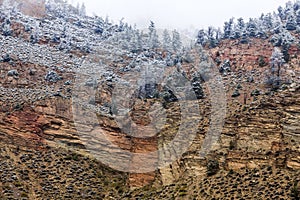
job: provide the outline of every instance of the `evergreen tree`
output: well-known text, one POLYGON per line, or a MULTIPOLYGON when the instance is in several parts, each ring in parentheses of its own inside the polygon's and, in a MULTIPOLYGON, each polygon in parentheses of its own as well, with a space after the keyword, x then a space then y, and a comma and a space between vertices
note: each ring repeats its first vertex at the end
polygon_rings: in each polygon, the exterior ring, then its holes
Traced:
POLYGON ((30 38, 30 42, 34 44, 37 43, 38 43, 39 40, 41 36, 41 33, 40 28, 38 23, 37 22, 34 28, 31 33, 30 38))
POLYGON ((286 5, 284 11, 285 19, 287 19, 288 15, 292 12, 294 12, 293 3, 291 1, 287 1, 289 2, 286 2, 286 5))
POLYGON ((207 35, 209 43, 209 47, 212 48, 216 47, 218 43, 218 42, 215 37, 215 30, 211 25, 209 28, 208 26, 207 35))
POLYGON ((138 47, 137 38, 136 34, 133 34, 130 41, 129 46, 129 48, 130 52, 135 53, 137 53, 139 51, 138 47))
POLYGON ((294 3, 293 8, 295 12, 299 10, 300 8, 300 1, 298 0, 294 3))
POLYGON ((163 33, 163 49, 168 52, 171 52, 172 50, 172 42, 171 37, 167 29, 165 29, 163 33))
POLYGON ((241 38, 240 43, 245 44, 249 43, 248 42, 248 35, 246 30, 245 29, 242 33, 242 34, 241 38))
POLYGON ((273 25, 273 19, 271 13, 269 13, 265 15, 264 16, 262 20, 262 24, 265 29, 268 30, 272 29, 273 25))
POLYGON ((3 35, 6 36, 11 36, 12 34, 11 23, 8 17, 1 26, 2 32, 3 35))
POLYGON ((291 31, 296 30, 297 23, 296 18, 296 17, 293 11, 289 11, 287 14, 286 27, 287 30, 291 31))
POLYGON ((4 36, 11 36, 12 35, 12 31, 10 25, 11 24, 4 24, 2 27, 2 32, 4 36))
POLYGON ((280 6, 279 6, 277 10, 278 10, 278 15, 282 21, 283 20, 285 19, 285 16, 283 8, 280 6))
POLYGON ((244 18, 238 18, 237 21, 237 25, 238 29, 242 31, 243 30, 245 29, 246 25, 243 19, 244 18))
POLYGON ((279 87, 280 81, 280 72, 282 67, 284 63, 283 55, 280 49, 276 47, 275 47, 273 51, 272 55, 270 59, 270 66, 271 76, 269 78, 270 83, 277 88, 279 87))
POLYGON ((264 26, 263 21, 259 20, 257 23, 257 30, 256 37, 264 39, 267 39, 267 35, 266 32, 267 30, 264 26))
POLYGON ((117 42, 120 44, 123 49, 128 50, 133 50, 130 47, 130 41, 133 36, 132 36, 130 31, 127 29, 125 30, 119 34, 118 39, 117 37, 117 42))
POLYGON ((224 25, 224 39, 226 39, 230 38, 230 37, 232 33, 233 24, 234 18, 232 18, 228 21, 230 22, 225 22, 224 25))
POLYGON ((120 32, 124 31, 125 27, 124 21, 123 23, 124 18, 122 18, 119 22, 118 31, 120 32))
POLYGON ((245 30, 245 23, 243 19, 244 18, 238 18, 237 20, 237 24, 235 26, 232 37, 235 39, 239 39, 242 35, 244 30, 245 30))
POLYGON ((155 25, 153 21, 150 21, 150 24, 148 28, 150 33, 150 34, 154 32, 155 30, 155 25))
POLYGON ((248 23, 247 24, 247 31, 249 36, 252 37, 256 37, 257 33, 257 24, 255 20, 251 18, 250 18, 248 23))
POLYGON ((205 33, 204 29, 200 29, 198 32, 197 39, 197 43, 203 46, 205 46, 207 39, 206 33, 205 33))
POLYGON ((173 36, 172 39, 172 44, 174 52, 180 52, 182 49, 182 43, 181 38, 179 32, 178 32, 175 30, 173 30, 172 35, 173 36))
POLYGON ((277 16, 274 12, 273 17, 273 33, 278 34, 283 31, 283 25, 281 20, 278 15, 277 16))
POLYGON ((219 42, 222 37, 222 32, 220 28, 219 28, 217 29, 216 30, 216 36, 215 37, 218 42, 219 42))
POLYGON ((214 34, 214 28, 211 26, 209 26, 207 30, 207 34, 208 38, 212 38, 214 34))
POLYGON ((137 42, 137 46, 139 51, 142 51, 143 49, 144 44, 143 43, 143 38, 142 37, 143 33, 138 30, 136 31, 137 33, 136 34, 137 42))
POLYGON ((150 26, 148 27, 149 31, 149 48, 152 49, 157 49, 160 45, 158 35, 157 36, 155 25, 153 21, 150 21, 150 26))

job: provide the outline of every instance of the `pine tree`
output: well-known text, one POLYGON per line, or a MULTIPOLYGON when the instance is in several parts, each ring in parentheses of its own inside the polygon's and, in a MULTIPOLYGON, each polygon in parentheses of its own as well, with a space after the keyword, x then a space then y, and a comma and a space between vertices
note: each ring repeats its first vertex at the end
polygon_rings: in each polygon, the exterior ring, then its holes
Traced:
POLYGON ((251 18, 250 18, 248 23, 247 24, 247 31, 249 36, 252 37, 256 37, 257 31, 257 24, 255 20, 251 18))
POLYGON ((178 32, 175 30, 173 30, 172 35, 173 36, 172 39, 172 44, 174 52, 180 52, 182 49, 182 43, 181 38, 179 32, 178 32))
POLYGON ((153 21, 150 21, 150 26, 148 27, 149 33, 149 48, 153 50, 158 48, 160 45, 158 35, 157 36, 155 25, 153 21))
POLYGON ((244 30, 246 25, 243 18, 238 18, 237 21, 237 26, 240 30, 244 30))
POLYGON ((248 39, 248 35, 246 30, 245 29, 242 33, 240 43, 245 44, 247 44, 249 42, 248 39))
POLYGON ((218 42, 215 37, 215 32, 216 32, 214 28, 211 26, 209 28, 208 26, 207 34, 209 43, 209 47, 212 48, 213 48, 217 46, 218 42))
POLYGON ((238 18, 237 20, 237 24, 235 26, 233 33, 233 38, 235 39, 239 39, 242 35, 242 34, 245 29, 245 23, 243 19, 244 18, 238 18))
POLYGON ((153 21, 150 21, 150 24, 148 28, 151 35, 155 30, 155 25, 153 21))
POLYGON ((168 52, 171 52, 172 50, 172 42, 171 37, 167 29, 165 29, 163 33, 163 49, 168 52))
POLYGON ((283 28, 283 25, 281 20, 278 15, 277 16, 275 12, 273 15, 273 29, 272 31, 276 34, 280 34, 278 33, 282 32, 283 28))
POLYGON ((286 27, 287 30, 291 31, 296 30, 297 24, 296 17, 293 11, 289 11, 287 14, 286 27))
POLYGON ((281 20, 285 20, 285 16, 283 8, 280 6, 279 6, 277 10, 278 10, 278 16, 279 16, 281 20))
POLYGON ((295 12, 300 9, 300 1, 298 0, 294 3, 293 8, 295 12))
POLYGON ((37 43, 38 43, 39 39, 40 39, 41 33, 40 28, 38 23, 36 23, 34 28, 31 33, 30 38, 30 42, 34 44, 37 43))
POLYGON ((143 38, 142 37, 143 33, 138 30, 136 31, 137 33, 136 32, 137 43, 137 47, 139 51, 143 51, 143 46, 144 46, 143 42, 143 38))
POLYGON ((2 28, 3 35, 6 36, 11 36, 12 35, 12 31, 10 25, 11 24, 4 24, 2 28))
POLYGON ((285 19, 287 19, 288 15, 292 12, 294 12, 293 3, 291 1, 287 1, 289 2, 286 2, 286 5, 284 11, 285 19))
POLYGON ((220 28, 216 29, 216 36, 215 37, 217 41, 221 41, 220 40, 222 37, 222 32, 220 28))
POLYGON ((282 52, 281 51, 279 48, 275 47, 273 51, 272 55, 270 59, 270 65, 271 77, 269 77, 269 80, 271 84, 277 88, 279 87, 280 81, 280 72, 283 65, 285 61, 284 61, 282 52))
POLYGON ((228 21, 230 22, 225 22, 224 25, 224 39, 226 39, 230 38, 230 35, 231 37, 233 26, 232 28, 233 24, 234 18, 232 18, 228 21))
POLYGON ((207 39, 206 33, 205 33, 204 29, 200 29, 198 32, 197 39, 197 43, 203 46, 205 46, 207 39))
POLYGON ((6 36, 11 36, 12 34, 11 23, 8 17, 1 26, 2 32, 3 35, 6 36))
POLYGON ((264 16, 262 20, 262 24, 265 29, 270 30, 273 26, 273 20, 272 15, 273 14, 269 13, 265 15, 264 16))
POLYGON ((262 20, 258 20, 260 21, 257 21, 257 30, 256 37, 264 39, 267 39, 267 35, 266 33, 267 29, 265 28, 262 20))

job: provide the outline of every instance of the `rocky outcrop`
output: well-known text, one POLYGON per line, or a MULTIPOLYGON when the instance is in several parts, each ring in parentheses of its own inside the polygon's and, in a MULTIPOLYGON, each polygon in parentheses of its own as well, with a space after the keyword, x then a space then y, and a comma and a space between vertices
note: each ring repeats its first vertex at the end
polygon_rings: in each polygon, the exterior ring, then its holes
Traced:
MULTIPOLYGON (((3 160, 12 159, 13 171, 28 165, 28 172, 11 174, 6 170, 2 170, 0 189, 3 193, 2 198, 10 197, 19 192, 18 186, 27 173, 31 181, 42 179, 43 184, 37 183, 27 187, 37 186, 44 193, 25 190, 29 194, 28 198, 71 198, 66 193, 76 193, 75 198, 90 198, 97 195, 101 198, 116 197, 124 199, 140 198, 165 199, 189 199, 236 198, 253 199, 262 198, 285 199, 299 176, 300 162, 300 85, 299 52, 296 46, 290 47, 291 61, 284 66, 280 75, 283 81, 280 87, 275 90, 269 87, 265 81, 269 71, 268 61, 274 47, 266 40, 250 38, 248 44, 242 44, 235 40, 223 40, 218 47, 206 51, 210 56, 198 55, 195 50, 191 50, 191 58, 175 66, 160 67, 158 71, 152 70, 160 75, 164 69, 170 84, 160 84, 150 69, 131 96, 128 90, 119 91, 117 100, 112 97, 118 84, 130 86, 134 81, 121 79, 142 69, 138 66, 141 61, 157 63, 163 58, 153 59, 149 54, 141 55, 134 67, 132 54, 122 55, 110 55, 114 52, 123 53, 113 45, 93 47, 94 53, 83 52, 76 48, 87 40, 96 41, 104 38, 96 34, 82 34, 95 27, 90 27, 94 19, 87 22, 64 22, 71 30, 75 30, 72 50, 59 48, 57 42, 51 42, 58 30, 46 21, 41 21, 43 30, 51 35, 47 38, 41 38, 33 44, 25 33, 25 25, 13 21, 13 37, 1 37, 0 86, 0 137, 3 147, 0 156, 3 160), (91 172, 96 164, 90 165, 89 157, 99 161, 105 173, 97 168, 97 174, 91 172), (49 174, 52 169, 61 167, 67 174, 59 181, 59 173, 49 174), (107 187, 99 183, 100 178, 108 171, 108 176, 118 176, 113 181, 103 178, 107 187), (78 163, 72 161, 79 161, 87 168, 89 173, 85 173, 78 163), (215 72, 216 79, 209 77, 205 70, 215 72), (190 81, 188 92, 182 85, 185 80, 190 81), (189 93, 188 98, 177 97, 185 92, 189 93), (178 87, 177 96, 169 85, 178 87), (58 188, 66 185, 66 180, 68 184, 59 195, 58 188), (83 181, 87 177, 93 180, 90 184, 83 181), (71 173, 78 173, 80 177, 74 178, 71 173), (23 155, 13 155, 21 149, 23 155), (221 112, 225 118, 223 122, 219 117, 221 112), (41 158, 50 163, 48 168, 41 158), (214 123, 221 123, 222 127, 216 127, 214 123), (34 152, 29 157, 25 151, 34 152), (66 153, 61 147, 71 150, 66 153), (33 170, 37 166, 41 173, 33 170), (13 179, 15 187, 9 184, 13 179), (221 87, 215 86, 222 81, 221 87), (52 158, 47 161, 47 156, 52 158)), ((24 17, 18 16, 21 22, 25 21, 24 17)), ((62 22, 58 20, 54 23, 58 26, 62 22)))

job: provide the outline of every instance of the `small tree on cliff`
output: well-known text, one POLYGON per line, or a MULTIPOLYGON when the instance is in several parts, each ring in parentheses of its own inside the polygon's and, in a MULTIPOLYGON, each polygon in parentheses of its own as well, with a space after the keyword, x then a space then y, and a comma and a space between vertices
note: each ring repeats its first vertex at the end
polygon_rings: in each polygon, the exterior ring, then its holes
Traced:
POLYGON ((282 52, 281 51, 278 47, 275 47, 271 57, 270 60, 270 72, 271 72, 269 77, 268 78, 268 82, 271 86, 272 84, 273 89, 275 89, 279 88, 280 82, 280 73, 283 65, 285 61, 284 62, 284 57, 282 52))
POLYGON ((204 30, 205 29, 200 29, 197 36, 197 43, 203 46, 205 46, 205 44, 207 41, 207 36, 204 30))
POLYGON ((232 18, 228 21, 230 22, 225 22, 224 25, 224 33, 223 38, 226 39, 230 38, 230 37, 232 33, 233 28, 234 18, 232 18))
POLYGON ((295 12, 291 11, 287 13, 286 28, 287 30, 291 31, 296 30, 297 24, 297 18, 294 13, 295 12))
POLYGON ((155 25, 153 21, 150 21, 150 26, 148 27, 149 33, 149 48, 153 50, 158 48, 160 45, 159 39, 156 31, 155 25))
POLYGON ((246 25, 243 19, 244 18, 239 18, 238 17, 237 22, 234 27, 233 36, 234 39, 239 39, 242 35, 242 34, 246 27, 246 25))
POLYGON ((215 36, 216 32, 215 28, 211 26, 209 28, 208 26, 207 34, 209 43, 209 47, 211 48, 215 48, 217 46, 218 42, 215 36))
POLYGON ((247 30, 249 36, 252 37, 256 37, 257 35, 257 21, 254 19, 250 18, 248 23, 247 24, 246 30, 247 30))
POLYGON ((12 34, 12 30, 10 24, 11 26, 11 23, 9 19, 4 20, 6 21, 1 25, 2 34, 5 36, 11 36, 12 34))

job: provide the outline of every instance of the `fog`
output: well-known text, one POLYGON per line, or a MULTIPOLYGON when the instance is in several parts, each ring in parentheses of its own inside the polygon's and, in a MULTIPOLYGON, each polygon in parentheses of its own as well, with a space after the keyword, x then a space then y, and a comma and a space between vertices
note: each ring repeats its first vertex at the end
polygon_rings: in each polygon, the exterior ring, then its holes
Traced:
POLYGON ((266 13, 276 11, 279 5, 284 6, 287 0, 228 0, 224 1, 220 0, 211 0, 207 1, 201 0, 126 0, 97 0, 99 1, 91 0, 71 0, 74 5, 79 1, 80 3, 84 2, 86 6, 88 15, 92 15, 95 14, 104 18, 107 16, 116 23, 123 18, 129 23, 133 25, 136 24, 140 28, 148 27, 150 20, 154 21, 157 28, 174 28, 179 29, 200 28, 204 28, 210 25, 222 27, 225 20, 227 20, 233 16, 237 18, 242 17, 247 20, 250 17, 259 17, 262 13, 266 13))

